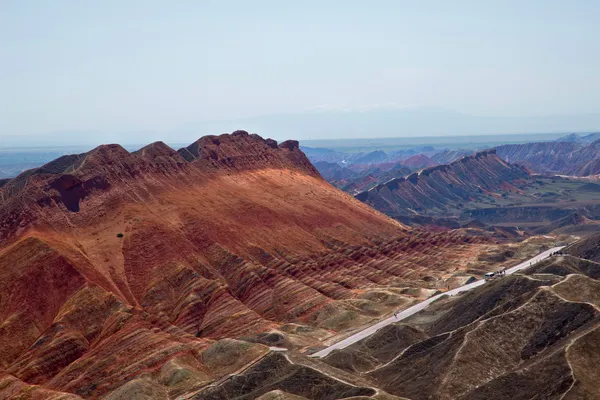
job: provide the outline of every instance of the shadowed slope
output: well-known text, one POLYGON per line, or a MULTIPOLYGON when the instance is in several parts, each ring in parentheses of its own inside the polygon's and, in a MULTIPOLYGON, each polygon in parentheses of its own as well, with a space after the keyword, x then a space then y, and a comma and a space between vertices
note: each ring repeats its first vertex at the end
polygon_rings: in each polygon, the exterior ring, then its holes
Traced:
POLYGON ((507 185, 514 181, 529 178, 529 172, 520 166, 509 164, 497 157, 494 150, 490 150, 462 158, 449 164, 428 168, 403 178, 397 178, 356 195, 356 198, 391 216, 411 215, 411 211, 427 210, 428 215, 438 213, 449 216, 462 206, 462 202, 475 201, 482 193, 499 191, 503 185, 507 185))
POLYGON ((552 365, 564 372, 557 370, 539 378, 541 386, 553 382, 557 386, 546 386, 546 397, 558 398, 567 390, 572 381, 568 373, 568 364, 555 351, 564 352, 564 338, 584 331, 585 327, 598 322, 598 312, 588 304, 567 302, 552 292, 542 289, 519 307, 510 311, 487 317, 449 333, 445 333, 409 348, 391 363, 370 373, 389 392, 419 399, 434 395, 444 399, 469 398, 530 398, 532 391, 524 390, 515 375, 527 373, 525 366, 528 362, 541 363, 535 370, 532 365, 530 373, 544 375, 543 365, 552 365), (503 381, 504 396, 499 394, 497 385, 503 381), (400 371, 404 374, 395 374, 391 371, 400 371))

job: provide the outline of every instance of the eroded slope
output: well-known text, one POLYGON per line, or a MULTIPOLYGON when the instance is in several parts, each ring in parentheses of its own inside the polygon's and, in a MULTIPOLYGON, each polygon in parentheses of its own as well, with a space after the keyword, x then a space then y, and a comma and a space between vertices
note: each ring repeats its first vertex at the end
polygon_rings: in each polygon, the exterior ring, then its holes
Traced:
POLYGON ((600 326, 600 299, 597 294, 599 288, 600 264, 569 255, 552 257, 530 269, 525 275, 515 275, 495 280, 461 296, 441 301, 403 323, 381 331, 346 349, 331 353, 324 361, 330 364, 375 380, 376 384, 390 393, 415 399, 529 399, 533 398, 564 399, 594 398, 598 396, 597 385, 597 361, 600 356, 596 343, 600 326), (412 332, 408 336, 398 332, 412 332))
POLYGON ((177 152, 158 142, 131 154, 118 145, 105 145, 85 154, 66 156, 8 181, 0 189, 0 364, 7 390, 26 390, 33 383, 49 390, 94 399, 115 391, 115 397, 151 392, 164 399, 192 392, 252 362, 247 356, 262 357, 267 347, 240 341, 222 362, 212 363, 210 349, 221 338, 242 338, 260 343, 257 334, 283 336, 289 347, 302 348, 328 338, 348 328, 367 323, 420 296, 422 287, 433 292, 447 271, 464 265, 490 246, 482 239, 467 237, 455 232, 439 234, 410 230, 325 183, 293 141, 280 143, 241 131, 228 135, 206 137, 177 152))

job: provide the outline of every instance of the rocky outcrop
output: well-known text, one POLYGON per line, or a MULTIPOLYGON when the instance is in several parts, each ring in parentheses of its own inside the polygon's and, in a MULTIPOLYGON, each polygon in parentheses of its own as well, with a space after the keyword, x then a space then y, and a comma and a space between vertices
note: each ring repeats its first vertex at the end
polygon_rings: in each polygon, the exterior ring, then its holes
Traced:
POLYGON ((571 154, 581 148, 578 144, 571 142, 542 142, 540 143, 516 144, 499 146, 496 148, 498 156, 507 161, 513 163, 519 163, 526 166, 536 172, 565 172, 570 166, 568 160, 571 154))

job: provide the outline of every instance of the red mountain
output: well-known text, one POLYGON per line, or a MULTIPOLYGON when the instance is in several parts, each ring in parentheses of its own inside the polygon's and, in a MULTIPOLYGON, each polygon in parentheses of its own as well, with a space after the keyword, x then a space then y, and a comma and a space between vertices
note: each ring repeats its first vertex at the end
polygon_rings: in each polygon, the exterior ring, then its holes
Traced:
POLYGON ((84 154, 65 156, 3 183, 0 195, 0 398, 34 393, 32 398, 46 398, 70 393, 85 398, 99 398, 129 382, 143 382, 142 388, 175 396, 201 386, 252 361, 263 349, 249 344, 228 344, 228 368, 216 360, 224 351, 215 351, 215 339, 241 337, 284 329, 294 346, 311 345, 323 335, 328 336, 350 325, 332 316, 353 315, 357 323, 367 320, 372 302, 358 297, 389 284, 406 284, 424 275, 437 277, 476 256, 478 244, 464 246, 477 240, 454 233, 436 234, 410 230, 326 183, 293 141, 280 143, 241 131, 227 135, 205 137, 177 152, 159 141, 130 154, 119 145, 104 145, 84 154), (184 383, 173 384, 176 374, 185 374, 184 383))

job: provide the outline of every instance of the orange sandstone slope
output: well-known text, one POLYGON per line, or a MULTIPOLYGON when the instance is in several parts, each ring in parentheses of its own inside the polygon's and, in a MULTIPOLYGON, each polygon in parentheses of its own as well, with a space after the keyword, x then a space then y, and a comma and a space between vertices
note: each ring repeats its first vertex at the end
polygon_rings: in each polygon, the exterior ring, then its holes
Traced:
POLYGON ((68 392, 84 397, 99 397, 142 374, 163 371, 168 362, 190 363, 209 380, 215 378, 199 354, 215 339, 267 331, 289 321, 318 326, 321 317, 343 309, 362 289, 397 284, 446 270, 451 262, 470 255, 472 239, 455 234, 414 233, 326 183, 293 141, 277 142, 238 130, 232 134, 205 137, 177 152, 159 141, 131 154, 118 145, 103 145, 85 154, 65 156, 0 185, 0 393, 14 393, 34 387, 52 393, 68 392))

